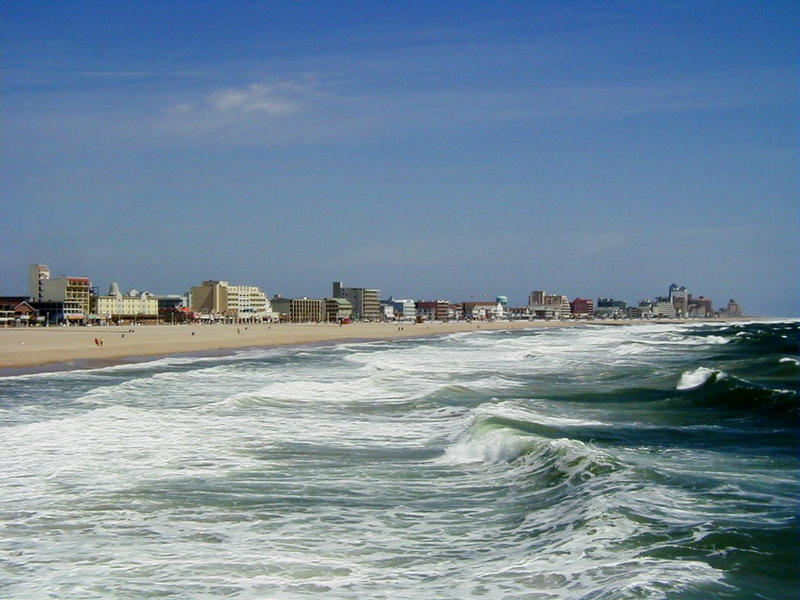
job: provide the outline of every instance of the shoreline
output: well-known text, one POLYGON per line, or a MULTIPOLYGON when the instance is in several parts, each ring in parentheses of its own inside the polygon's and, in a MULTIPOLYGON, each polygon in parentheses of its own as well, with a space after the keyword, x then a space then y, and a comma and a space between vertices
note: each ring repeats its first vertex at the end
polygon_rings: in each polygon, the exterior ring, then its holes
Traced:
POLYGON ((72 370, 141 362, 151 359, 172 356, 225 356, 237 350, 317 344, 427 337, 474 331, 511 331, 533 329, 590 326, 630 326, 660 324, 717 324, 743 321, 743 319, 725 319, 693 320, 668 319, 660 320, 442 322, 408 323, 355 323, 341 326, 327 323, 295 323, 241 325, 163 325, 84 327, 18 328, 0 329, 0 377, 51 371, 72 370), (95 345, 95 339, 102 339, 102 346, 95 345))

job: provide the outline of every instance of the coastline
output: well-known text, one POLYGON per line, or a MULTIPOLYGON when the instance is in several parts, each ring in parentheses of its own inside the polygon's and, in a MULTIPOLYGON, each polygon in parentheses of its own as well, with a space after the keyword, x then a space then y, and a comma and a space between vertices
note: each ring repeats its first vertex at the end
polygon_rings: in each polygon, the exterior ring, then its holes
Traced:
POLYGON ((400 323, 355 323, 341 326, 327 323, 295 323, 244 325, 169 325, 85 327, 18 328, 0 329, 0 377, 49 370, 64 370, 125 363, 172 355, 220 355, 236 350, 255 348, 394 339, 433 336, 472 331, 490 331, 587 326, 632 326, 646 324, 705 323, 721 323, 740 320, 721 320, 688 321, 669 320, 582 321, 527 321, 400 323), (102 340, 102 347, 96 344, 95 339, 102 340))

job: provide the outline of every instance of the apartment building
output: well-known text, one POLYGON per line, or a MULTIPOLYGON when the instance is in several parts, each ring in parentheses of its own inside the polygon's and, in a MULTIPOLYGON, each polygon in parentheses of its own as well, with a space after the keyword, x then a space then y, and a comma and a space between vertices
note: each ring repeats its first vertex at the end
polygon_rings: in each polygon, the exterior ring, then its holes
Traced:
POLYGON ((367 288, 343 287, 341 282, 333 282, 333 291, 332 296, 335 298, 343 298, 349 301, 353 308, 353 318, 366 321, 381 321, 381 310, 379 296, 379 290, 367 288))
POLYGON ((91 307, 91 280, 87 277, 63 276, 56 278, 52 278, 46 265, 30 265, 29 274, 29 293, 34 303, 41 305, 43 310, 48 316, 50 321, 85 322, 88 318, 91 307))
POLYGON ((313 299, 312 298, 295 298, 290 301, 290 320, 293 322, 323 322, 326 318, 326 301, 322 299, 313 299))
POLYGON ((328 322, 339 323, 351 320, 353 316, 353 308, 350 302, 343 298, 325 298, 325 320, 328 322))

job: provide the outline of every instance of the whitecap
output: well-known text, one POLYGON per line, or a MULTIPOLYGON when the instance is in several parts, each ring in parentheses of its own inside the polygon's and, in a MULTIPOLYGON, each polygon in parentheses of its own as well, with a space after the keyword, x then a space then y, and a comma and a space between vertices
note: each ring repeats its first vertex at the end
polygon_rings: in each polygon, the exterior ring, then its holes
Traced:
POLYGON ((445 449, 445 453, 437 462, 452 465, 458 465, 474 463, 486 463, 493 464, 513 461, 533 445, 531 440, 507 428, 496 428, 482 434, 471 434, 445 449))
POLYGON ((782 357, 779 361, 779 363, 789 363, 793 364, 797 366, 800 365, 800 361, 796 358, 788 357, 782 357))
POLYGON ((713 377, 717 377, 721 375, 721 371, 711 369, 704 367, 699 367, 693 370, 682 373, 679 381, 676 387, 677 390, 687 390, 694 389, 703 385, 713 377))

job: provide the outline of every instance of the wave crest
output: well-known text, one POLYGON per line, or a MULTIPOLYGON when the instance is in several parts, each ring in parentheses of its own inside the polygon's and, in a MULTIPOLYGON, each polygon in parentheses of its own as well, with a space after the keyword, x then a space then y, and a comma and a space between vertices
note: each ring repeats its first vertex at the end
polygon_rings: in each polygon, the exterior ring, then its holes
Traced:
POLYGON ((496 465, 514 463, 525 471, 544 476, 546 482, 551 485, 558 481, 583 481, 605 472, 616 470, 616 465, 605 453, 581 441, 568 438, 548 438, 520 431, 506 425, 500 424, 490 418, 476 420, 468 432, 460 439, 445 449, 444 455, 438 459, 438 463, 450 465, 466 465, 476 463, 496 465))
POLYGON ((724 376, 724 372, 704 367, 699 367, 693 370, 683 372, 676 387, 677 390, 688 390, 700 387, 710 381, 712 382, 716 381, 724 376))

